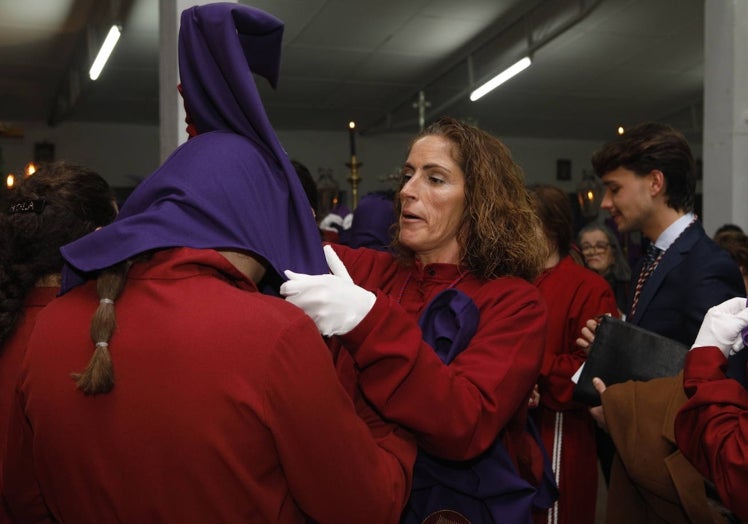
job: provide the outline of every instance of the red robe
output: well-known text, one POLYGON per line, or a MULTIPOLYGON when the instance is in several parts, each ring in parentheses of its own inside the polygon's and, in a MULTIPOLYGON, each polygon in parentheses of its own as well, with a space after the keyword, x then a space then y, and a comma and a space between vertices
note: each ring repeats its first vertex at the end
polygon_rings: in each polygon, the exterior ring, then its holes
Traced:
MULTIPOLYGON (((0 350, 0 493, 2 493, 2 471, 6 446, 7 428, 11 407, 20 370, 21 363, 30 333, 34 325, 37 315, 56 295, 60 289, 56 287, 34 287, 25 299, 22 312, 11 336, 5 342, 0 350)), ((0 524, 10 523, 10 518, 4 505, 0 500, 0 524)))
POLYGON ((358 386, 385 418, 403 425, 415 434, 419 445, 431 454, 451 460, 466 460, 481 454, 501 433, 523 476, 537 484, 542 472, 541 450, 525 430, 528 400, 540 368, 545 333, 546 309, 537 289, 523 279, 507 277, 488 281, 480 280, 463 268, 450 264, 404 267, 388 253, 362 248, 354 250, 343 246, 334 246, 356 284, 376 292, 377 298, 371 311, 355 329, 333 342, 337 368, 342 381, 350 390, 358 386), (452 286, 467 294, 480 310, 480 322, 470 344, 449 365, 445 365, 423 339, 417 320, 430 300, 441 291, 452 286), (334 345, 341 341, 344 349, 334 345))
POLYGON ((727 361, 719 349, 715 347, 703 347, 694 349, 687 354, 684 370, 684 387, 689 400, 681 407, 675 420, 675 436, 679 449, 700 472, 714 483, 722 503, 737 515, 741 522, 748 520, 748 460, 745 455, 748 450, 748 392, 740 383, 725 376, 727 361))
POLYGON ((115 307, 117 328, 110 342, 116 383, 111 393, 88 397, 75 389, 70 373, 84 369, 93 351, 88 326, 98 302, 94 281, 76 288, 49 304, 39 316, 28 346, 11 422, 4 484, 11 508, 25 521, 110 522, 302 523, 308 518, 320 523, 397 522, 409 492, 410 473, 416 452, 411 438, 384 422, 357 397, 355 406, 369 426, 358 417, 351 399, 338 382, 331 356, 312 321, 299 309, 281 299, 263 295, 216 251, 179 248, 158 252, 150 261, 135 263, 115 307))
POLYGON ((586 359, 585 352, 575 344, 587 320, 606 313, 618 316, 616 300, 609 283, 596 273, 579 265, 567 256, 554 267, 545 272, 535 281, 548 306, 548 330, 541 374, 539 381, 540 405, 531 413, 538 426, 546 449, 551 457, 559 489, 559 498, 556 506, 550 510, 550 521, 562 524, 594 524, 597 481, 597 458, 595 436, 595 424, 588 411, 588 406, 574 402, 572 398, 574 385, 571 378, 586 359))

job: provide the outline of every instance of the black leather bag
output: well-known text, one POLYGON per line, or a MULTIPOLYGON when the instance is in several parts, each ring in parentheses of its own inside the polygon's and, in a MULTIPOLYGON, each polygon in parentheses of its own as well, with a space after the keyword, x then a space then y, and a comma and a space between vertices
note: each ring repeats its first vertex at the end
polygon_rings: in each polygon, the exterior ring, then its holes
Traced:
POLYGON ((604 316, 595 331, 595 338, 573 394, 574 400, 593 406, 601 405, 600 396, 592 384, 592 378, 599 377, 608 385, 633 380, 645 381, 654 378, 677 375, 683 368, 685 357, 690 348, 679 342, 612 317, 604 316))

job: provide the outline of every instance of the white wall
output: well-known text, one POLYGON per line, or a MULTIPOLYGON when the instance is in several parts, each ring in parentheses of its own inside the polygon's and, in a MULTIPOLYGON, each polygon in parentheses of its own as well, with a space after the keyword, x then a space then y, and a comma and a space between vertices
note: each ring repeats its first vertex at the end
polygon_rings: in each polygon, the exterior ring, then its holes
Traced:
POLYGON ((0 147, 2 151, 4 175, 10 172, 17 174, 21 173, 25 165, 33 159, 34 144, 38 142, 52 142, 55 146, 55 158, 68 160, 83 164, 97 171, 116 187, 133 187, 136 183, 136 178, 146 176, 158 166, 158 151, 159 129, 155 126, 120 125, 73 123, 67 123, 54 127, 47 126, 42 123, 18 123, 23 132, 23 138, 0 138, 0 147))
MULTIPOLYGON (((159 128, 154 126, 118 125, 67 123, 53 128, 40 124, 20 124, 24 131, 24 138, 0 138, 5 171, 20 172, 25 164, 33 158, 34 143, 44 141, 54 142, 57 159, 67 159, 82 163, 98 171, 116 187, 133 187, 137 178, 146 176, 159 166, 159 128)), ((584 170, 591 170, 589 159, 592 152, 600 146, 599 142, 560 139, 556 140, 504 137, 503 140, 510 149, 515 159, 524 169, 527 183, 554 183, 568 192, 574 192, 584 170), (568 181, 556 181, 556 159, 571 159, 572 180, 568 181)), ((281 131, 277 133, 289 155, 307 166, 316 178, 320 169, 330 168, 341 189, 350 189, 347 179, 349 172, 345 164, 350 161, 348 134, 344 129, 340 132, 281 131)), ((357 136, 358 160, 364 164, 359 170, 362 180, 359 189, 360 197, 371 191, 390 187, 382 177, 397 170, 404 160, 411 133, 357 136)), ((694 152, 700 154, 700 147, 694 152)))
MULTIPOLYGON (((582 176, 582 169, 592 171, 589 159, 592 152, 602 144, 593 141, 549 140, 518 138, 501 138, 511 151, 515 160, 523 167, 527 183, 546 183, 555 184, 568 192, 574 192, 582 176), (570 159, 572 168, 572 180, 567 182, 556 181, 556 159, 570 159)), ((341 189, 349 187, 347 179, 349 173, 345 163, 350 161, 347 132, 278 131, 278 135, 290 156, 306 165, 316 178, 319 168, 333 168, 333 174, 341 189)), ((364 164, 360 169, 361 181, 360 196, 374 190, 388 188, 387 183, 380 180, 389 173, 397 171, 404 160, 412 133, 392 134, 357 137, 357 159, 364 164)))
MULTIPOLYGON (((350 174, 349 168, 345 165, 351 161, 349 149, 349 137, 348 132, 278 131, 279 139, 290 156, 306 166, 316 179, 320 169, 332 169, 333 177, 341 190, 347 190, 350 196, 350 185, 347 179, 350 174)), ((410 134, 390 134, 371 137, 356 136, 357 161, 363 164, 359 169, 359 174, 362 178, 359 187, 359 197, 371 191, 393 187, 381 179, 390 173, 397 172, 405 157, 410 134)))

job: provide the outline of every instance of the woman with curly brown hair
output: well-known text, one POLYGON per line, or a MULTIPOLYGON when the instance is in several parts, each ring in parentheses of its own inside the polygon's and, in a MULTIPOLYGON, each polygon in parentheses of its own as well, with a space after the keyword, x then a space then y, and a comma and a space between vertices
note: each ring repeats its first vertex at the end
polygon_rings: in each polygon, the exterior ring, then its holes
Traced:
MULTIPOLYGON (((536 288, 531 283, 540 271, 546 254, 540 239, 541 226, 533 211, 520 169, 500 140, 482 130, 450 118, 441 118, 413 139, 404 168, 396 208, 395 254, 365 249, 324 246, 333 275, 309 276, 286 272, 290 279, 280 292, 311 315, 323 336, 339 335, 331 340, 341 381, 354 390, 357 386, 382 415, 412 431, 420 448, 410 502, 402 522, 420 522, 442 516, 461 523, 455 512, 472 522, 530 522, 535 490, 543 475, 543 451, 526 427, 528 401, 539 373, 544 347, 546 308, 536 288), (469 467, 487 457, 496 458, 499 446, 509 470, 480 484, 494 488, 482 494, 474 486, 462 485, 454 470, 480 475, 469 467), (495 500, 495 507, 469 505, 464 499, 480 499, 484 495, 495 500), (501 502, 515 494, 515 505, 501 502), (512 492, 511 482, 524 483, 512 492)), ((501 469, 495 463, 487 468, 495 473, 501 469)))

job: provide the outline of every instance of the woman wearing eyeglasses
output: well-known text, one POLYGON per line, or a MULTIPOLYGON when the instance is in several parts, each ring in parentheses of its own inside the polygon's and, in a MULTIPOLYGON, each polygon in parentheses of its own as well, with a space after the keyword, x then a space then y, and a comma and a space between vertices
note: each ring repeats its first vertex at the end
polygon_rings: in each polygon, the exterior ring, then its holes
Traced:
MULTIPOLYGON (((630 268, 624 257, 617 238, 613 232, 605 225, 596 223, 591 223, 584 226, 578 233, 578 244, 583 255, 586 266, 604 277, 608 282, 613 290, 618 309, 619 317, 625 318, 624 312, 628 310, 628 302, 630 298, 630 268)), ((610 471, 615 448, 610 436, 603 430, 596 428, 596 442, 598 456, 607 486, 610 479, 610 471)))
POLYGON ((623 255, 617 238, 609 228, 602 224, 592 223, 583 227, 578 234, 578 244, 582 252, 586 266, 606 278, 614 292, 620 315, 627 310, 629 297, 631 270, 623 255))

